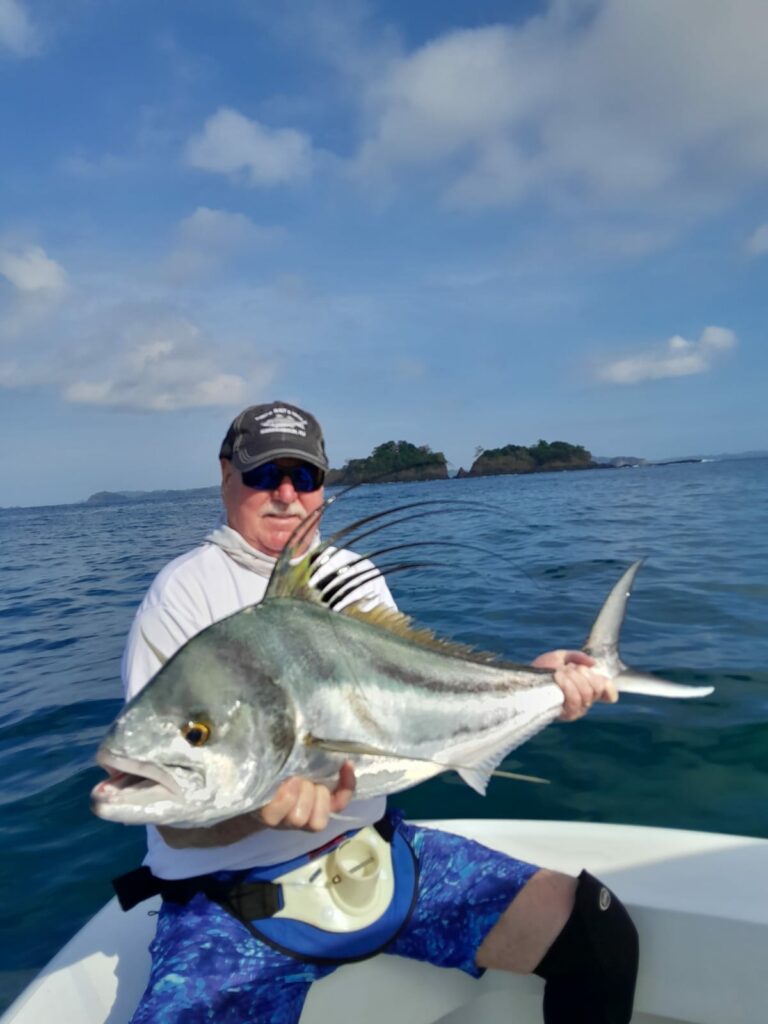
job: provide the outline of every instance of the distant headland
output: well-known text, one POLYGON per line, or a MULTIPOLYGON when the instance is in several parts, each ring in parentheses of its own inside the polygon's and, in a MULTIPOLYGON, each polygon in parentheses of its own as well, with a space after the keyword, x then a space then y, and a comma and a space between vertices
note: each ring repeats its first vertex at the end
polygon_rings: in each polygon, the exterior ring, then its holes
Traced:
MULTIPOLYGON (((162 489, 146 491, 141 490, 135 491, 98 491, 87 498, 84 504, 95 505, 108 505, 123 504, 137 501, 144 502, 149 500, 154 501, 161 501, 176 497, 181 492, 177 489, 162 489)), ((208 497, 219 493, 221 489, 217 486, 189 489, 182 491, 186 496, 193 496, 208 497)))

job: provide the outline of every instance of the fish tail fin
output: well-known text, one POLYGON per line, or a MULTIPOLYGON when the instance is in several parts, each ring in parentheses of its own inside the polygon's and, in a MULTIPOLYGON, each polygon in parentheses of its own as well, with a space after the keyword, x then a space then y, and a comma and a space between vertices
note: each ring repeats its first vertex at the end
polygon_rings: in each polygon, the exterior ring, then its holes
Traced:
POLYGON ((649 673, 636 671, 622 661, 619 651, 619 634, 625 617, 627 604, 635 578, 644 561, 640 559, 631 565, 612 588, 593 625, 588 638, 582 650, 595 659, 595 670, 615 681, 618 690, 622 692, 672 698, 691 698, 707 696, 714 691, 714 687, 698 687, 679 684, 659 678, 649 673))
POLYGON ((715 691, 713 686, 695 686, 675 683, 656 676, 650 673, 636 671, 626 666, 615 680, 617 687, 620 692, 630 693, 669 698, 695 698, 708 696, 715 691))

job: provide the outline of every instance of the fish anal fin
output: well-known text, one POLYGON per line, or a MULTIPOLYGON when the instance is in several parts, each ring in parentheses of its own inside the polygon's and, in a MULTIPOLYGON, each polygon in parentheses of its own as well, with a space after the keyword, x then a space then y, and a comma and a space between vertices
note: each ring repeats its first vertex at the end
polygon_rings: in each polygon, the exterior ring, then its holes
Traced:
POLYGON ((510 780, 541 784, 549 784, 549 780, 543 778, 497 769, 488 770, 484 768, 456 767, 457 773, 467 785, 480 795, 485 796, 490 779, 496 777, 510 780))
POLYGON ((464 768, 457 769, 457 773, 466 784, 481 796, 485 796, 489 782, 491 777, 491 773, 481 768, 464 768))

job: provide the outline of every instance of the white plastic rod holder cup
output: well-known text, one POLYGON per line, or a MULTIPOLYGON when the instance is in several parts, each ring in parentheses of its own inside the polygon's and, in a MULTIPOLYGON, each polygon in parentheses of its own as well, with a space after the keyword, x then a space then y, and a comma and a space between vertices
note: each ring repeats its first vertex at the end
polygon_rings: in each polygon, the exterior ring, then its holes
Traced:
POLYGON ((351 909, 364 909, 374 897, 381 866, 377 849, 367 841, 357 838, 352 838, 338 847, 334 852, 331 859, 331 893, 336 900, 351 909))

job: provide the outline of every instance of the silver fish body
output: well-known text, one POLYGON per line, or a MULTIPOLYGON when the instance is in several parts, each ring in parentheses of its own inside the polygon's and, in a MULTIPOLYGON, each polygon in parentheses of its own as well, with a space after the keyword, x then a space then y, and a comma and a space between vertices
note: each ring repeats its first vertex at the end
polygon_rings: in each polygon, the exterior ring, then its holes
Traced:
MULTIPOLYGON (((564 695, 549 671, 501 662, 413 629, 406 618, 388 609, 331 611, 297 586, 298 597, 274 595, 205 629, 179 650, 118 716, 96 758, 111 774, 91 794, 94 812, 109 820, 193 827, 212 824, 263 807, 283 780, 295 775, 333 784, 344 759, 353 761, 359 797, 399 792, 443 771, 454 769, 476 790, 484 793, 489 777, 506 755, 559 716, 564 695)), ((593 628, 587 646, 597 658, 597 670, 618 679, 620 688, 669 696, 700 696, 710 691, 636 676, 618 657, 617 638, 637 563, 616 583, 593 628)))

